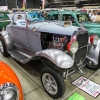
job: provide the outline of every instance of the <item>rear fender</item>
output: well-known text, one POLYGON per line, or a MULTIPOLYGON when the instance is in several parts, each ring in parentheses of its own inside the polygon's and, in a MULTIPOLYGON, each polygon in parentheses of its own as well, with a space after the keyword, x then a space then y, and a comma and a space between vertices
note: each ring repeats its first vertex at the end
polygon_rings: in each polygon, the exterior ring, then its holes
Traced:
POLYGON ((48 59, 54 63, 57 67, 65 69, 70 68, 73 66, 74 62, 74 60, 67 54, 60 50, 56 49, 47 49, 36 53, 34 57, 40 57, 38 56, 43 57, 44 57, 48 59))
POLYGON ((12 39, 10 35, 7 31, 3 31, 1 32, 0 33, 0 34, 4 40, 7 50, 9 50, 13 49, 13 43, 12 39))

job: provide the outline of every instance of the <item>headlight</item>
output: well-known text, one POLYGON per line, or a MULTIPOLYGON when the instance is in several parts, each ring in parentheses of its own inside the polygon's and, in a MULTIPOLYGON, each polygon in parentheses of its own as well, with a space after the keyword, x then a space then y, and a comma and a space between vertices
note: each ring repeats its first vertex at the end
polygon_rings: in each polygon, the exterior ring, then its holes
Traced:
POLYGON ((79 42, 75 41, 71 44, 70 50, 73 54, 77 52, 78 48, 78 43, 79 42))
POLYGON ((98 35, 92 35, 90 38, 90 42, 95 45, 97 44, 99 37, 98 39, 98 35))
POLYGON ((0 86, 0 100, 18 100, 19 96, 18 88, 12 83, 6 83, 0 86))
POLYGON ((37 30, 35 26, 33 29, 33 32, 36 32, 37 30))
POLYGON ((75 53, 77 52, 79 46, 77 41, 71 42, 73 43, 69 42, 67 46, 68 51, 69 51, 74 54, 75 53))

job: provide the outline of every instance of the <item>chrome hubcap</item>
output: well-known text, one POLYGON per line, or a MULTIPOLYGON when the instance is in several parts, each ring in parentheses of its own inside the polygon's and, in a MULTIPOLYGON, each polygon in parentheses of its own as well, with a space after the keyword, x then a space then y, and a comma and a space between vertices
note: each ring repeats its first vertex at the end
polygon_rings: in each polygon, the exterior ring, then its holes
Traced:
POLYGON ((0 49, 3 54, 4 50, 2 42, 0 40, 0 49))
POLYGON ((44 75, 43 73, 42 80, 44 87, 49 94, 54 95, 57 93, 58 89, 57 83, 56 82, 54 78, 52 77, 54 76, 49 75, 51 74, 46 73, 44 75))

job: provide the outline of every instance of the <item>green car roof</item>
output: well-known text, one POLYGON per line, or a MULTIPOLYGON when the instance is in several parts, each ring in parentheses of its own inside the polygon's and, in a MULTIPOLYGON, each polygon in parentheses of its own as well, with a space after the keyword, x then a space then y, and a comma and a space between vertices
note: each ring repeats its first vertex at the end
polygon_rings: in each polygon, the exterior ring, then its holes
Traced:
POLYGON ((79 14, 88 14, 86 12, 76 11, 78 12, 71 11, 67 11, 66 10, 62 11, 52 11, 47 14, 48 15, 58 14, 58 13, 59 12, 59 14, 65 14, 65 13, 68 14, 74 14, 72 13, 79 14))

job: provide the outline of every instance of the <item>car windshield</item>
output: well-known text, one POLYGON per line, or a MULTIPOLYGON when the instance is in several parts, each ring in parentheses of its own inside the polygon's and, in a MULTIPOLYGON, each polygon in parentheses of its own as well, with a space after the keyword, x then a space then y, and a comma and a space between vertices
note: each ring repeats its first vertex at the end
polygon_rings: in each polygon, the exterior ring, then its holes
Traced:
POLYGON ((77 18, 79 23, 90 21, 90 19, 88 15, 89 14, 77 14, 77 18))
POLYGON ((33 21, 38 20, 42 20, 43 16, 41 14, 37 13, 27 13, 34 19, 30 21, 33 21))
POLYGON ((65 21, 72 21, 72 23, 75 23, 75 21, 74 17, 70 14, 63 14, 62 20, 65 21))

